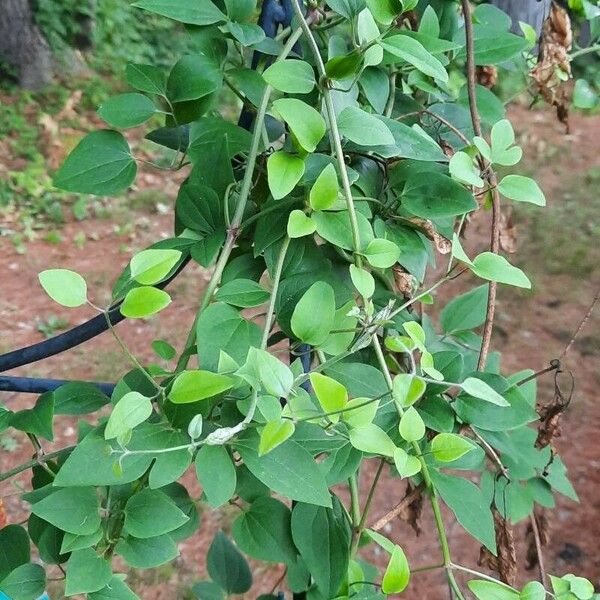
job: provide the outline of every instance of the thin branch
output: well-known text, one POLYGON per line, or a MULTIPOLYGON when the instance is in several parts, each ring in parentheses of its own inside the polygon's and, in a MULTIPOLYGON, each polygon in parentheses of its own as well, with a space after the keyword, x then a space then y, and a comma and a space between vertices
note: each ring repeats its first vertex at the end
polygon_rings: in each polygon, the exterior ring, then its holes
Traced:
POLYGON ((562 361, 567 354, 568 353, 578 337, 589 321, 591 317, 596 305, 600 300, 600 289, 599 289, 590 305, 588 310, 581 321, 577 329, 564 349, 558 360, 562 361))
POLYGON ((70 446, 54 452, 46 454, 42 457, 34 459, 15 468, 0 474, 0 483, 22 472, 30 469, 40 464, 40 462, 46 463, 51 460, 62 456, 71 452, 75 449, 75 446, 70 446))
POLYGON ((544 564, 544 560, 540 534, 535 514, 534 512, 530 517, 530 521, 534 537, 538 562, 540 578, 540 582, 546 587, 547 581, 547 577, 544 564))
MULTIPOLYGON (((478 136, 482 136, 481 121, 477 107, 476 90, 476 76, 473 27, 469 0, 462 0, 462 4, 465 26, 467 57, 467 85, 471 117, 474 133, 478 136)), ((482 160, 483 167, 482 171, 491 188, 492 202, 492 220, 490 250, 493 254, 498 254, 500 249, 500 198, 497 186, 497 177, 491 166, 482 160)), ((480 372, 485 367, 490 347, 494 323, 496 303, 497 282, 490 282, 489 286, 487 308, 481 348, 477 368, 480 372)))
POLYGON ((370 528, 371 530, 378 531, 382 529, 404 511, 421 493, 425 487, 424 484, 421 484, 415 488, 406 496, 391 510, 375 522, 370 528))

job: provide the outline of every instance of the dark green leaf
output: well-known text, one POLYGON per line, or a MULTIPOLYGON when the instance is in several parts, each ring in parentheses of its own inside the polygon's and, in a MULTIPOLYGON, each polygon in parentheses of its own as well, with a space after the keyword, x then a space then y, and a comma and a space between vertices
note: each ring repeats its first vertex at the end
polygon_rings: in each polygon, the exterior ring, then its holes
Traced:
POLYGON ((132 537, 145 539, 157 537, 174 530, 190 520, 175 504, 169 497, 159 490, 144 489, 130 497, 125 506, 125 529, 132 537))
POLYGON ((242 594, 248 591, 252 584, 252 575, 245 559, 230 540, 220 530, 215 536, 207 554, 207 569, 212 579, 219 584, 222 589, 228 594, 242 594))
POLYGON ((226 19, 225 15, 209 0, 139 0, 131 5, 172 19, 186 24, 195 25, 208 25, 222 21, 226 19))
POLYGON ((291 512, 283 503, 273 498, 267 497, 258 497, 247 510, 234 521, 232 530, 233 536, 240 549, 255 559, 280 563, 288 563, 296 560, 296 552, 291 533, 291 512))
POLYGON ((41 518, 51 523, 60 529, 79 535, 89 535, 95 532, 100 525, 99 506, 95 489, 91 487, 73 488, 59 489, 32 506, 32 512, 41 518))
POLYGON ((310 504, 298 503, 294 508, 292 514, 292 534, 294 542, 320 591, 327 598, 334 598, 342 582, 347 575, 349 556, 350 534, 345 515, 341 509, 339 502, 335 502, 335 509, 321 507, 310 504))
POLYGON ((129 537, 123 540, 119 541, 116 547, 116 552, 121 555, 126 562, 130 567, 144 569, 156 567, 166 563, 172 560, 178 556, 178 552, 176 544, 170 536, 166 534, 157 537, 141 539, 129 537))
POLYGON ((30 558, 30 541, 26 531, 23 527, 16 525, 8 525, 0 530, 0 582, 12 571, 16 568, 29 562, 30 558))
POLYGON ((65 594, 68 596, 98 591, 106 586, 112 577, 111 565, 91 548, 87 548, 73 552, 67 564, 66 570, 67 572, 66 579, 65 594))
POLYGON ((58 187, 68 191, 101 195, 116 195, 128 187, 134 181, 137 170, 136 163, 131 154, 128 143, 120 133, 108 130, 103 130, 90 133, 84 137, 68 157, 54 177, 54 184, 58 187))
POLYGON ((197 476, 209 504, 214 508, 216 508, 224 504, 233 497, 236 487, 236 469, 228 450, 223 446, 219 446, 203 445, 197 454, 195 462, 197 476))
POLYGON ((331 500, 327 485, 318 467, 310 453, 292 439, 285 442, 260 458, 258 452, 259 439, 256 433, 250 432, 242 435, 236 442, 235 446, 249 470, 262 482, 274 491, 286 497, 303 502, 331 507, 331 500))

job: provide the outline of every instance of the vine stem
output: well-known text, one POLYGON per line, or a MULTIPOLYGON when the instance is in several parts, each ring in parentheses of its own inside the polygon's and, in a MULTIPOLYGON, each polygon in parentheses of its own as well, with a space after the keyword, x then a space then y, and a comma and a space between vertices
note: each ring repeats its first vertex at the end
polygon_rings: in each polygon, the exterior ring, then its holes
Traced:
MULTIPOLYGON (((252 186, 252 180, 257 160, 263 125, 266 115, 273 88, 268 84, 264 90, 262 98, 256 115, 253 134, 237 206, 227 234, 227 238, 216 264, 215 269, 207 287, 193 326, 189 333, 185 348, 177 365, 177 371, 184 370, 187 366, 190 356, 190 351, 196 343, 196 327, 199 315, 209 304, 219 284, 226 265, 235 246, 241 224, 252 186)), ((297 29, 290 36, 278 57, 277 62, 287 57, 302 34, 302 29, 297 29)))
POLYGON ((361 243, 358 222, 347 169, 345 164, 343 151, 333 100, 329 87, 324 63, 317 43, 308 23, 303 14, 298 0, 293 0, 293 7, 299 21, 300 28, 305 34, 316 62, 317 68, 322 84, 322 90, 329 127, 339 168, 347 208, 349 215, 353 241, 355 266, 362 267, 362 259, 360 255, 361 243))
MULTIPOLYGON (((464 597, 457 583, 451 568, 452 564, 449 545, 442 515, 439 503, 431 477, 428 466, 422 454, 420 446, 417 441, 413 441, 411 444, 415 453, 419 460, 421 465, 421 471, 425 486, 429 493, 430 503, 432 507, 435 523, 441 548, 443 561, 447 577, 448 582, 452 590, 459 600, 464 600, 464 597)), ((372 340, 372 344, 389 390, 393 391, 393 381, 388 367, 378 338, 375 334, 372 340)), ((404 412, 401 407, 394 403, 401 418, 404 412)))
POLYGON ((10 479, 12 477, 43 463, 46 463, 51 460, 62 456, 71 452, 75 449, 75 446, 71 446, 49 453, 47 453, 30 461, 8 471, 0 474, 0 482, 10 479))
MULTIPOLYGON (((482 136, 481 121, 477 107, 476 90, 476 72, 473 27, 469 0, 462 0, 462 6, 465 24, 467 68, 467 86, 470 110, 474 133, 478 136, 482 136)), ((483 171, 491 189, 492 203, 492 220, 490 249, 492 253, 498 254, 500 249, 500 197, 497 187, 497 176, 487 161, 483 161, 483 171)), ((497 282, 490 282, 489 286, 487 307, 481 347, 478 361, 477 370, 482 371, 485 367, 490 347, 494 323, 496 304, 497 282)))

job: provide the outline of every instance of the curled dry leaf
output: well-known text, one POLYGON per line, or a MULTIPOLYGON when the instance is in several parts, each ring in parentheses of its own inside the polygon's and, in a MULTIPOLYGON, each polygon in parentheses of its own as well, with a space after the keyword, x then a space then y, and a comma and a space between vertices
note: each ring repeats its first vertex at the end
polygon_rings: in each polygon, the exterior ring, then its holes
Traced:
POLYGON ((0 497, 0 529, 4 528, 8 523, 6 512, 3 501, 0 497))
POLYGON ((484 546, 481 547, 478 565, 486 567, 498 573, 501 580, 507 584, 513 586, 515 582, 517 573, 516 551, 515 547, 513 530, 505 519, 500 514, 496 508, 493 508, 495 534, 498 554, 495 556, 484 546))
POLYGON ((430 240, 434 242, 436 249, 440 254, 445 255, 450 253, 452 249, 451 241, 439 234, 430 220, 420 219, 411 219, 411 222, 417 226, 423 234, 427 236, 430 240))
POLYGON ((530 75, 534 81, 539 92, 548 104, 556 107, 558 120, 565 124, 567 132, 569 132, 569 105, 573 87, 568 81, 571 77, 571 69, 568 53, 572 45, 573 37, 570 18, 567 11, 553 2, 549 15, 544 24, 540 44, 538 62, 535 67, 531 70, 530 75))
POLYGON ((483 86, 489 89, 493 88, 496 84, 498 80, 498 71, 496 66, 490 65, 485 66, 478 66, 476 69, 476 78, 478 83, 483 86))
MULTIPOLYGON (((526 561, 525 565, 527 570, 532 570, 539 564, 539 560, 535 536, 531 523, 529 523, 526 532, 525 540, 527 544, 526 561)), ((533 514, 532 518, 536 520, 537 527, 539 532, 540 543, 541 547, 547 547, 550 541, 550 523, 546 515, 545 509, 536 509, 533 514)))
POLYGON ((412 295, 416 286, 416 280, 411 274, 407 272, 399 265, 395 265, 392 270, 393 270, 395 287, 398 293, 410 298, 412 295))
POLYGON ((569 371, 570 385, 569 392, 565 394, 560 385, 560 375, 566 373, 559 368, 554 372, 554 397, 552 401, 544 406, 538 405, 537 410, 541 422, 538 428, 538 436, 535 444, 536 448, 541 449, 551 445, 556 437, 560 437, 561 433, 561 417, 563 413, 568 407, 570 403, 574 389, 574 381, 573 376, 569 371))

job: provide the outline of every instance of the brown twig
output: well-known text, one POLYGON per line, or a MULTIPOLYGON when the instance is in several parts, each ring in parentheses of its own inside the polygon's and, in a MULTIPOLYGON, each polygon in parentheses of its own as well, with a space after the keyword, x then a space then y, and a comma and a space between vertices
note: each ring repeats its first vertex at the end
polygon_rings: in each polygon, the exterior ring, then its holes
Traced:
MULTIPOLYGON (((462 0, 462 5, 465 24, 467 67, 467 85, 470 111, 474 133, 478 136, 482 136, 481 121, 477 107, 476 92, 476 76, 473 27, 469 0, 462 0)), ((499 254, 500 244, 500 198, 497 186, 497 176, 487 161, 482 160, 482 171, 489 184, 492 197, 492 220, 490 250, 495 254, 499 254)), ((495 313, 497 286, 496 282, 490 282, 489 287, 486 317, 482 339, 482 343, 477 368, 481 371, 485 367, 492 337, 495 313)))
POLYGON ((60 457, 65 454, 68 454, 74 450, 76 446, 72 446, 50 453, 46 454, 42 457, 38 457, 13 469, 3 473, 0 473, 0 482, 4 481, 41 463, 45 463, 55 458, 60 457))
POLYGON ((547 577, 544 564, 543 552, 542 547, 539 529, 536 518, 535 513, 530 515, 530 520, 535 543, 538 561, 540 581, 546 588, 547 581, 547 577))
POLYGON ((591 317, 593 312, 596 305, 600 300, 600 289, 599 289, 591 303, 587 312, 584 316, 575 332, 567 345, 560 356, 558 361, 561 361, 568 353, 578 337, 587 324, 591 317))
POLYGON ((399 515, 405 509, 416 499, 425 487, 423 484, 421 484, 415 488, 406 496, 391 510, 385 515, 375 522, 370 528, 371 530, 378 531, 399 515))

